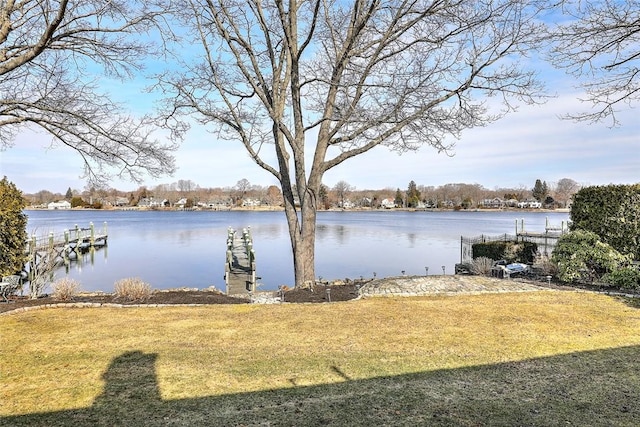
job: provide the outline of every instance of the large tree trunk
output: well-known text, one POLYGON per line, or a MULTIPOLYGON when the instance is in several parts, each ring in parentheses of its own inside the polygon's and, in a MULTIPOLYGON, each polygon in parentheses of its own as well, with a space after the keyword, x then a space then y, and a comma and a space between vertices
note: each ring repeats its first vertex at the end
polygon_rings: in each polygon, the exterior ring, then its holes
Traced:
POLYGON ((288 224, 293 255, 295 287, 306 287, 315 282, 315 243, 316 221, 317 214, 316 209, 316 192, 306 191, 304 195, 300 195, 300 205, 299 210, 296 208, 292 197, 285 197, 285 212, 288 224))

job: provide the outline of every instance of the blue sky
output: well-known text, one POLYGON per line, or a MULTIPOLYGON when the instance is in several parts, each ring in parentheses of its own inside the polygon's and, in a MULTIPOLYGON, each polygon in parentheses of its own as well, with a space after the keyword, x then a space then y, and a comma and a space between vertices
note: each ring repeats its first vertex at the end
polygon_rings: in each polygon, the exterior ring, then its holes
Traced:
MULTIPOLYGON (((608 123, 594 124, 577 123, 559 119, 560 115, 584 110, 588 107, 578 101, 580 94, 574 86, 576 81, 562 72, 547 69, 540 77, 550 83, 549 93, 557 95, 543 105, 520 107, 519 111, 485 127, 465 131, 456 144, 451 157, 427 146, 414 153, 396 154, 380 146, 327 172, 323 182, 330 187, 342 179, 358 189, 406 188, 411 179, 419 185, 441 185, 449 183, 476 183, 489 188, 532 188, 537 178, 552 183, 564 178, 570 178, 584 185, 640 183, 640 110, 628 107, 617 114, 622 126, 610 129, 608 123)), ((265 185, 278 184, 273 177, 253 163, 240 143, 216 140, 216 136, 195 125, 175 154, 178 168, 174 176, 143 182, 147 187, 189 179, 202 187, 231 187, 243 178, 254 184, 265 185)), ((43 133, 23 132, 12 147, 0 153, 0 176, 5 175, 25 193, 33 193, 43 189, 64 194, 68 188, 83 190, 87 185, 81 178, 82 165, 79 155, 66 147, 50 148, 51 138, 43 133)), ((151 96, 141 93, 143 86, 140 82, 123 83, 104 80, 105 91, 138 112, 145 112, 152 107, 151 96)), ((114 180, 111 187, 127 191, 137 189, 140 184, 114 180)))

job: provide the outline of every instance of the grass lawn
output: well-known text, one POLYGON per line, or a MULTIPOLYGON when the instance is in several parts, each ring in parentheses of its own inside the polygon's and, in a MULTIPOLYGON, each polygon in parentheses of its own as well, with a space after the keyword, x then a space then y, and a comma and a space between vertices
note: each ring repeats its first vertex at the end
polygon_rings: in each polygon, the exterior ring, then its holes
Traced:
POLYGON ((637 426, 640 422, 640 310, 612 297, 581 292, 547 291, 457 296, 377 298, 330 304, 234 305, 163 308, 66 308, 46 309, 0 316, 0 425, 214 426, 267 425, 274 426, 477 425, 620 425, 637 426))

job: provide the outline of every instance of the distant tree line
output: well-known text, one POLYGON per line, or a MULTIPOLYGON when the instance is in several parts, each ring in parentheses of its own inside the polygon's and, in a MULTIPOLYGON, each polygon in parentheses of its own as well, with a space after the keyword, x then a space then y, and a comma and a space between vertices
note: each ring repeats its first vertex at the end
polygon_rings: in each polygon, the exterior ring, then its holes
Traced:
MULTIPOLYGON (((338 181, 332 188, 324 184, 320 187, 319 200, 319 209, 344 208, 381 208, 384 200, 391 201, 396 207, 411 208, 438 208, 467 209, 487 207, 483 203, 487 200, 495 199, 523 201, 538 201, 546 208, 564 208, 569 206, 572 197, 582 186, 570 178, 564 178, 555 183, 549 184, 545 181, 537 179, 532 187, 504 188, 489 189, 479 184, 452 183, 440 186, 419 185, 412 179, 408 184, 406 190, 387 188, 374 190, 368 189, 361 190, 343 180, 338 181)), ((166 200, 168 207, 181 200, 188 207, 211 203, 225 204, 231 207, 240 206, 249 199, 263 205, 282 206, 282 192, 276 185, 264 186, 252 184, 246 179, 241 179, 233 187, 203 187, 190 180, 179 180, 173 183, 157 185, 153 187, 141 186, 134 191, 122 191, 111 188, 88 187, 81 191, 68 188, 64 194, 43 190, 33 194, 25 194, 26 203, 31 206, 45 205, 51 201, 68 200, 73 207, 83 207, 100 208, 110 206, 137 206, 146 199, 166 200)))

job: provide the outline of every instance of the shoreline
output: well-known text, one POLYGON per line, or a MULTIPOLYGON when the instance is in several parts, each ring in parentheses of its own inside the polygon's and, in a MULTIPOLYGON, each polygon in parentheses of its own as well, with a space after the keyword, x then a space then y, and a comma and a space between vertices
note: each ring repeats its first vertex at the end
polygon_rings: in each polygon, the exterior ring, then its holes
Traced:
MULTIPOLYGON (((356 208, 350 209, 332 208, 328 209, 317 210, 317 212, 425 212, 445 212, 478 213, 485 212, 489 213, 504 212, 550 213, 570 213, 570 208, 545 209, 543 208, 485 208, 463 209, 423 208, 424 209, 412 208, 356 208)), ((267 207, 236 207, 225 209, 215 209, 197 208, 189 209, 169 208, 127 207, 112 207, 99 209, 91 208, 50 209, 41 207, 29 206, 24 209, 26 211, 56 211, 60 210, 65 211, 129 211, 134 212, 138 211, 145 212, 155 211, 162 212, 274 212, 279 211, 284 212, 284 208, 271 206, 267 207)))

